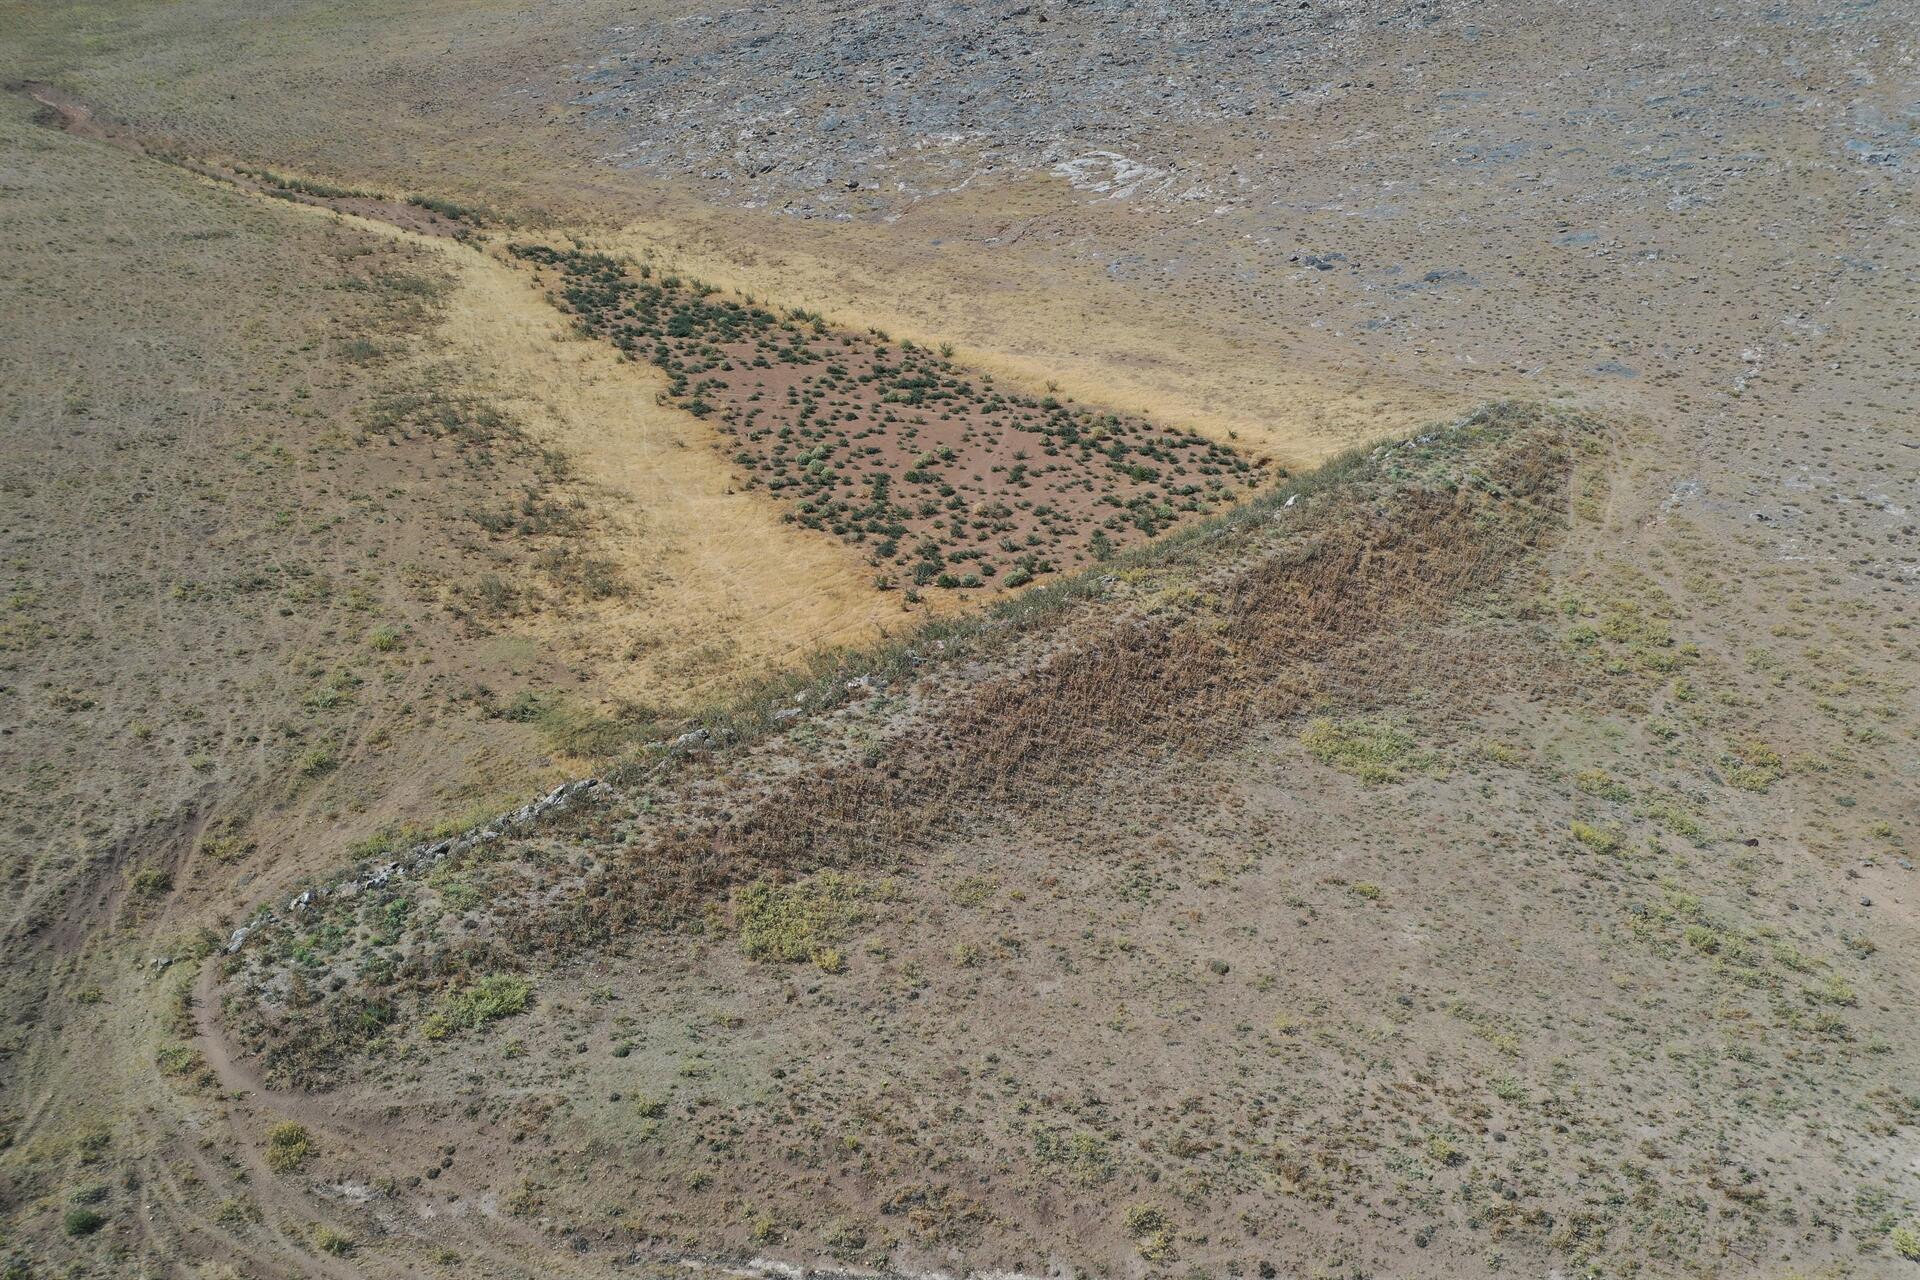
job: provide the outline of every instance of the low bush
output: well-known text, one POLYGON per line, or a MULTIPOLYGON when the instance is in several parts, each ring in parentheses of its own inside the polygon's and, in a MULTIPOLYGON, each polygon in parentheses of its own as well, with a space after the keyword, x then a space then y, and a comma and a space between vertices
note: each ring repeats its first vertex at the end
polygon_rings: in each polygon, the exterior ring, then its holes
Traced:
POLYGON ((306 1127, 296 1122, 284 1122, 273 1127, 267 1134, 266 1160, 269 1168, 278 1173, 291 1172, 301 1167, 313 1153, 312 1138, 306 1127))
POLYGON ((529 1004, 532 986, 528 980, 514 975, 490 974, 479 979, 471 985, 448 994, 423 1026, 422 1032, 428 1039, 442 1039, 455 1032, 475 1030, 489 1023, 524 1011, 529 1004))

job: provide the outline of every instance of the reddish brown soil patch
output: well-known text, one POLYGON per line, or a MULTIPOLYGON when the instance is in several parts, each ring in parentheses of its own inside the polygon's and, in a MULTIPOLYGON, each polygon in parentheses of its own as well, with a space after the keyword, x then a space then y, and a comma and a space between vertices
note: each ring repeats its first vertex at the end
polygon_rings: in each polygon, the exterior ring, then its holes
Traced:
POLYGON ((1055 399, 1006 393, 940 354, 880 334, 835 328, 805 312, 776 313, 753 302, 601 255, 522 245, 516 255, 562 272, 560 302, 590 331, 668 372, 674 400, 701 417, 712 415, 737 446, 733 460, 759 485, 793 502, 791 520, 866 547, 883 583, 954 588, 1022 585, 1038 575, 1084 563, 1236 500, 1261 480, 1261 465, 1201 436, 1055 399))

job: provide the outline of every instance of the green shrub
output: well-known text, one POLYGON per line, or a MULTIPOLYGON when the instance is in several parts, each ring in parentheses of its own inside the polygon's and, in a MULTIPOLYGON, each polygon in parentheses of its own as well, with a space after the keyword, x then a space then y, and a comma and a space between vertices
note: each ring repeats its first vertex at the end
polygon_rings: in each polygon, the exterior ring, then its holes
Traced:
POLYGON ((1597 853, 1613 853, 1621 848, 1623 841, 1620 833, 1611 829, 1596 827, 1576 819, 1570 825, 1570 833, 1578 842, 1597 853))
POLYGON ((1580 773, 1575 780, 1579 790, 1603 799, 1623 803, 1632 800, 1632 792, 1628 787, 1613 778, 1603 770, 1595 769, 1580 773))
POLYGON ((476 1030, 488 1023, 523 1012, 529 1003, 532 987, 528 980, 514 975, 490 974, 461 989, 447 994, 423 1026, 423 1034, 430 1039, 441 1039, 455 1032, 476 1030))
POLYGON ((76 1207, 68 1210, 64 1216, 63 1225, 66 1234, 71 1237, 81 1237, 93 1234, 102 1228, 106 1222, 105 1216, 91 1208, 83 1207, 76 1207))
POLYGON ((1758 740, 1750 740, 1733 747, 1722 759, 1728 782, 1737 788, 1755 792, 1766 792, 1785 772, 1784 760, 1777 751, 1767 744, 1758 740))
POLYGON ((1701 842, 1707 840, 1708 832, 1704 824, 1680 807, 1668 801, 1657 801, 1647 805, 1642 811, 1643 816, 1658 822, 1677 835, 1692 841, 1701 842))
POLYGON ((760 881, 742 888, 735 897, 736 918, 742 950, 748 958, 793 963, 809 960, 830 962, 840 954, 830 945, 842 941, 852 927, 866 918, 865 904, 875 895, 872 887, 855 878, 827 870, 792 886, 760 881))
POLYGON ((169 891, 173 886, 173 879, 171 873, 163 867, 147 866, 140 869, 132 878, 132 888, 137 892, 149 895, 155 895, 169 891))
POLYGON ((310 1234, 313 1245, 322 1252, 337 1257, 349 1255, 353 1250, 355 1244, 350 1237, 325 1224, 316 1224, 312 1229, 310 1234))
POLYGON ((1323 716, 1310 721, 1300 735, 1301 744, 1318 761, 1374 784, 1397 781, 1415 761, 1411 758, 1415 744, 1410 737, 1388 726, 1359 722, 1339 722, 1323 716))
POLYGON ((1165 1261, 1172 1258, 1174 1250, 1174 1236, 1172 1224, 1165 1212, 1156 1206, 1142 1203, 1128 1207, 1124 1217, 1124 1229, 1135 1245, 1141 1257, 1148 1261, 1165 1261))

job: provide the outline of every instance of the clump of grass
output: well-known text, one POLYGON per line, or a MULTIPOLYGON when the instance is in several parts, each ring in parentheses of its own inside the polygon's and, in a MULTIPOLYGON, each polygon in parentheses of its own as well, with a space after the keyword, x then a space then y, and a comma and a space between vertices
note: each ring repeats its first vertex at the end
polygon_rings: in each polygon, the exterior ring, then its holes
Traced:
POLYGON ((1907 1260, 1920 1261, 1920 1231, 1911 1226, 1901 1225, 1893 1228, 1889 1233, 1888 1240, 1895 1253, 1907 1260))
POLYGON ((1640 810, 1641 815, 1659 823, 1674 834, 1697 843, 1706 842, 1709 832, 1704 824, 1684 809, 1669 801, 1662 800, 1650 803, 1640 810))
POLYGON ((978 875, 963 878, 952 887, 950 894, 955 903, 963 907, 974 908, 988 904, 998 891, 998 882, 992 876, 978 875))
POLYGON ((315 1224, 310 1233, 310 1238, 315 1248, 322 1252, 331 1256, 342 1257, 352 1253, 355 1244, 352 1238, 337 1230, 324 1224, 315 1224))
POLYGON ((1737 744, 1722 758, 1728 782, 1736 788, 1764 794, 1785 772, 1785 763, 1780 754, 1768 744, 1756 739, 1737 744))
POLYGON ((231 1228, 238 1228, 260 1223, 265 1215, 256 1202, 246 1197, 229 1197, 222 1202, 215 1214, 216 1222, 231 1228))
POLYGON ((1172 1258, 1174 1250, 1174 1235, 1172 1223, 1164 1211, 1155 1205, 1142 1203, 1128 1207, 1123 1220, 1124 1229, 1142 1258, 1148 1261, 1166 1261, 1172 1258))
POLYGON ((1632 792, 1627 786, 1613 778, 1603 770, 1595 769, 1580 773, 1575 780, 1579 789, 1588 794, 1611 801, 1623 803, 1632 800, 1632 792))
POLYGON ((1368 881, 1356 882, 1350 886, 1352 892, 1363 899, 1370 901, 1379 901, 1383 895, 1383 890, 1378 884, 1368 881))
POLYGON ((315 746, 302 754, 296 763, 296 769, 303 776, 311 778, 322 776, 337 767, 338 759, 332 750, 325 746, 315 746))
POLYGON ((223 864, 235 862, 255 851, 255 842, 245 836, 239 819, 230 815, 212 823, 196 844, 196 853, 223 864))
POLYGON ((311 1135, 304 1125, 294 1122, 283 1122, 270 1129, 267 1136, 266 1159, 269 1168, 278 1173, 291 1172, 301 1167, 314 1151, 311 1135))
POLYGON ((1300 734, 1301 745, 1318 761, 1374 784, 1398 781, 1417 762, 1413 757, 1415 743, 1410 737, 1392 727, 1364 722, 1338 721, 1325 717, 1315 717, 1300 734))
POLYGON ((1815 962, 1790 943, 1777 941, 1772 948, 1772 954, 1775 961, 1783 966, 1796 972, 1810 972, 1816 967, 1815 962))
POLYGON ((850 1260, 857 1256, 867 1245, 867 1236, 863 1228, 856 1224, 844 1221, 836 1221, 823 1231, 822 1238, 829 1252, 839 1259, 850 1260))
POLYGON ((1515 745, 1500 741, 1491 740, 1478 744, 1477 753, 1484 758, 1500 764, 1513 765, 1523 763, 1526 758, 1525 752, 1515 745))
POLYGON ((155 1056, 156 1066, 165 1075, 177 1077, 185 1076, 205 1067, 205 1058, 196 1050, 186 1045, 171 1044, 160 1047, 155 1056))
POLYGON ((1816 1001, 1848 1007, 1858 1004, 1858 997, 1852 986, 1839 974, 1831 974, 1819 987, 1808 989, 1808 995, 1816 1001))
POLYGON ((867 917, 866 905, 875 895, 875 888, 857 878, 826 870, 802 882, 785 886, 762 880, 741 889, 735 897, 736 920, 743 954, 752 959, 794 963, 811 960, 831 973, 839 971, 825 964, 840 956, 832 944, 843 941, 849 931, 867 917))
POLYGON ((439 1008, 423 1023, 422 1034, 430 1039, 442 1039, 457 1032, 475 1030, 489 1023, 523 1012, 530 1001, 532 985, 528 980, 514 975, 496 973, 484 976, 468 986, 450 993, 443 998, 439 1008))
POLYGON ((1116 1174, 1115 1161, 1105 1139, 1089 1131, 1064 1132, 1059 1130, 1043 1129, 1034 1135, 1034 1153, 1041 1163, 1058 1167, 1073 1181, 1082 1187, 1095 1187, 1110 1181, 1116 1174))
POLYGON ((173 878, 170 872, 163 867, 147 866, 140 869, 132 878, 132 888, 137 892, 148 895, 157 895, 171 890, 173 886, 173 878))
POLYGON ((1597 853, 1610 854, 1618 851, 1624 842, 1620 833, 1609 828, 1601 828, 1575 819, 1570 825, 1570 832, 1576 841, 1597 853))

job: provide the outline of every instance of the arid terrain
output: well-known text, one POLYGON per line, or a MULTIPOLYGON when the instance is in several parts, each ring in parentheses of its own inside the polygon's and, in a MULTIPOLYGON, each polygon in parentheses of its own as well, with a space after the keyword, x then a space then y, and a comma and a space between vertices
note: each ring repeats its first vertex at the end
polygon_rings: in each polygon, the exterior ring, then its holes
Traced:
POLYGON ((1724 1277, 1920 1277, 1920 343, 1920 11, 1908 4, 1027 1, 352 5, 0 1, 0 937, 0 1276, 225 1277, 1724 1277))

